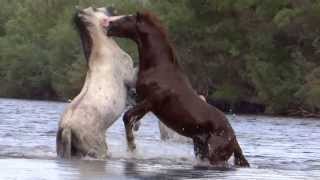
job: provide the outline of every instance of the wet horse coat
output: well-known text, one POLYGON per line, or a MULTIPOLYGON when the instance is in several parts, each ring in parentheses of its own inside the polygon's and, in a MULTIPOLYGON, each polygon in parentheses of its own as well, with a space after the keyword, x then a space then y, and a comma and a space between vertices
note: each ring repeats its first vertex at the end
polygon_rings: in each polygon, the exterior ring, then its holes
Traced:
POLYGON ((245 158, 239 145, 234 132, 225 115, 217 109, 201 100, 193 89, 187 77, 182 71, 176 59, 176 56, 164 29, 157 18, 149 13, 138 13, 134 16, 127 16, 112 20, 106 28, 108 29, 108 35, 113 36, 129 38, 133 40, 137 43, 139 52, 139 70, 137 83, 136 85, 137 93, 143 100, 133 108, 126 112, 123 119, 126 125, 126 129, 128 145, 131 150, 135 149, 134 137, 132 131, 133 123, 142 118, 147 112, 151 111, 167 126, 184 136, 192 138, 194 143, 194 148, 196 156, 202 159, 208 159, 213 164, 225 163, 234 153, 235 159, 235 164, 241 166, 250 166, 245 158))
POLYGON ((107 147, 105 134, 107 128, 111 126, 119 117, 125 108, 127 93, 127 87, 135 84, 134 79, 134 75, 133 62, 129 55, 120 48, 113 39, 106 36, 106 33, 102 25, 107 17, 105 9, 98 9, 88 8, 78 12, 75 17, 75 22, 80 34, 81 39, 85 56, 88 62, 88 70, 83 87, 79 95, 77 95, 67 107, 61 118, 57 135, 57 152, 60 157, 65 158, 69 158, 73 156, 90 156, 96 158, 102 159, 107 157, 107 147))
MULTIPOLYGON (((159 120, 159 125, 160 139, 164 141, 173 141, 183 143, 192 143, 192 139, 188 138, 189 137, 182 136, 177 133, 168 127, 159 120)), ((203 95, 199 95, 199 98, 206 102, 206 100, 204 96, 203 95)))

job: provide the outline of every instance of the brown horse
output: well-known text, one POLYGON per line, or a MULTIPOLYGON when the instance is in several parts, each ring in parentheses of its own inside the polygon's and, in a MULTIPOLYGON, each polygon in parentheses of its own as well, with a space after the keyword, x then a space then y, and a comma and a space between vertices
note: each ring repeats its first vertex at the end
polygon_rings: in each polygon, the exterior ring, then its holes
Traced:
POLYGON ((155 16, 148 12, 142 13, 138 13, 135 15, 114 17, 106 27, 108 30, 107 34, 110 36, 122 37, 131 39, 136 42, 138 47, 140 60, 138 78, 136 86, 137 93, 143 100, 134 107, 126 112, 123 119, 126 125, 127 141, 129 147, 132 151, 135 147, 134 138, 132 131, 133 124, 144 116, 147 112, 151 111, 166 125, 180 134, 193 139, 195 155, 202 159, 207 159, 214 165, 225 163, 234 154, 235 160, 235 164, 239 166, 250 166, 245 158, 239 145, 234 132, 225 115, 219 110, 200 99, 195 91, 192 87, 190 82, 179 66, 174 50, 161 23, 155 16))

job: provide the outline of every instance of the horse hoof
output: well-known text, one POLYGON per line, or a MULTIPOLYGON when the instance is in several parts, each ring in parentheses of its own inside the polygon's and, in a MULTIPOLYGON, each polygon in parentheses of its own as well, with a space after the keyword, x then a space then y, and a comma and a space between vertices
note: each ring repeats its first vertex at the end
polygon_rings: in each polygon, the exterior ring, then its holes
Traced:
POLYGON ((131 152, 135 151, 136 147, 136 145, 134 144, 129 144, 128 146, 128 150, 131 152))

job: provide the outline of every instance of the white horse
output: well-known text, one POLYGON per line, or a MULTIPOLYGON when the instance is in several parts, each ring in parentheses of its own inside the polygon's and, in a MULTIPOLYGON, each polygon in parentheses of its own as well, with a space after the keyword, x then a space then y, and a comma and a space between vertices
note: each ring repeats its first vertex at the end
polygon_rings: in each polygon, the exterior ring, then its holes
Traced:
POLYGON ((93 8, 89 8, 78 11, 74 19, 80 35, 82 42, 84 53, 88 63, 88 70, 83 88, 78 96, 73 99, 66 109, 61 118, 59 125, 56 142, 58 156, 65 158, 89 156, 94 158, 103 159, 107 157, 107 146, 105 133, 107 129, 117 120, 125 108, 127 95, 127 88, 131 86, 135 85, 135 72, 132 60, 129 55, 122 50, 112 38, 107 37, 103 24, 108 23, 108 11, 104 8, 93 8))

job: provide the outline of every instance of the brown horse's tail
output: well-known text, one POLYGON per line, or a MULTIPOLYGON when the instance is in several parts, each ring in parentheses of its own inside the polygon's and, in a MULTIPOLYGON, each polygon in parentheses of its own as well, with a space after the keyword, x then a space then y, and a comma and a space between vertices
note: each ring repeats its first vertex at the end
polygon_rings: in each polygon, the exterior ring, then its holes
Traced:
POLYGON ((58 156, 62 158, 69 159, 71 158, 71 142, 72 136, 71 129, 69 128, 59 128, 57 135, 56 142, 56 148, 58 156))
POLYGON ((234 157, 234 161, 235 165, 242 167, 250 167, 249 163, 248 162, 244 156, 240 146, 236 138, 235 139, 235 144, 234 157))

